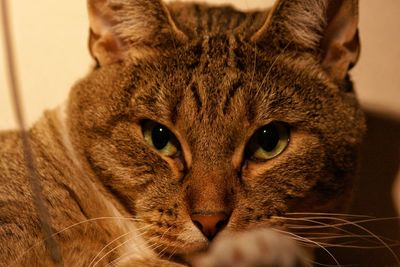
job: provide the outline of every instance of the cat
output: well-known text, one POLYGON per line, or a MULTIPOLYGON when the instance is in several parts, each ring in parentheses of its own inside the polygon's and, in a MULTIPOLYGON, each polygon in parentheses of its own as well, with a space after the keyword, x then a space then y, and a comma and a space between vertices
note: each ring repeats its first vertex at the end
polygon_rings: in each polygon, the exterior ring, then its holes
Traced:
POLYGON ((95 63, 93 70, 73 87, 66 104, 46 113, 29 131, 36 174, 42 185, 43 202, 49 214, 48 219, 39 218, 24 165, 24 147, 20 134, 15 131, 1 132, 0 137, 0 262, 6 266, 45 266, 49 265, 84 266, 110 265, 127 266, 313 266, 313 249, 320 246, 302 226, 317 224, 306 216, 344 213, 350 203, 358 162, 358 150, 365 132, 365 121, 348 72, 357 63, 360 49, 358 34, 358 4, 356 0, 277 0, 273 7, 262 11, 242 12, 228 6, 212 6, 196 3, 175 3, 165 4, 158 0, 88 0, 90 27, 89 49, 95 63), (42 229, 46 222, 50 224, 50 237, 42 229))

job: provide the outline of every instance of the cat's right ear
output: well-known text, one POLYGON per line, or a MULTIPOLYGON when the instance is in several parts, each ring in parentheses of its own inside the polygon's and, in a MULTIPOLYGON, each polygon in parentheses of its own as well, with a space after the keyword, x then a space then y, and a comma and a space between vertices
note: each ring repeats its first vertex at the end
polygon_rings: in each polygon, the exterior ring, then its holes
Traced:
POLYGON ((88 5, 90 28, 89 48, 92 56, 100 66, 111 64, 117 62, 130 60, 135 61, 146 58, 151 58, 161 54, 166 51, 167 46, 174 45, 185 42, 187 38, 185 34, 177 28, 164 4, 159 0, 88 0, 88 5))
POLYGON ((314 54, 328 74, 333 78, 337 80, 342 80, 346 78, 347 73, 357 62, 360 50, 360 45, 358 33, 358 0, 276 0, 275 4, 262 28, 252 37, 252 41, 268 49, 273 49, 277 48, 280 52, 288 47, 297 51, 301 51, 314 54))

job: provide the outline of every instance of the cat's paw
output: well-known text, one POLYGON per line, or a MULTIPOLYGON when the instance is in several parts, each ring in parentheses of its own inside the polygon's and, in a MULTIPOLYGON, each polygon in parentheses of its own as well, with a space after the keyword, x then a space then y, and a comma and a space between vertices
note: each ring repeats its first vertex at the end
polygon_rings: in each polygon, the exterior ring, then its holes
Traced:
POLYGON ((268 229, 258 229, 251 231, 237 234, 224 237, 212 244, 208 252, 195 258, 193 263, 193 267, 283 267, 312 266, 310 256, 293 240, 275 231, 268 229))

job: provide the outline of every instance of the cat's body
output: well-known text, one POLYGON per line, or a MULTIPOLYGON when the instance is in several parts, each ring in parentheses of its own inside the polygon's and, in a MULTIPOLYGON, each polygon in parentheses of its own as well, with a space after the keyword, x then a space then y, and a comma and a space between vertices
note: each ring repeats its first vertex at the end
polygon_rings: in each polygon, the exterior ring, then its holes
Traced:
MULTIPOLYGON (((29 131, 37 172, 43 184, 43 192, 57 243, 66 266, 87 266, 91 263, 105 264, 113 261, 130 266, 177 266, 191 261, 193 255, 206 249, 213 238, 262 227, 284 230, 287 222, 282 216, 290 216, 290 212, 343 212, 348 205, 357 164, 357 150, 364 132, 364 119, 347 75, 348 68, 356 63, 358 55, 356 2, 346 0, 334 5, 328 1, 279 1, 272 10, 246 13, 227 7, 210 7, 194 4, 171 4, 168 9, 158 1, 89 1, 91 24, 90 48, 99 66, 74 87, 65 106, 46 113, 29 131), (272 123, 275 130, 288 131, 288 146, 268 160, 254 157, 253 136, 272 123), (157 125, 169 128, 169 139, 165 147, 147 139, 146 130, 150 126, 152 139, 157 125)), ((46 265, 51 263, 30 193, 29 180, 24 169, 23 149, 17 132, 0 133, 0 263, 28 266, 46 265)), ((287 255, 301 253, 294 250, 283 253, 287 255)))

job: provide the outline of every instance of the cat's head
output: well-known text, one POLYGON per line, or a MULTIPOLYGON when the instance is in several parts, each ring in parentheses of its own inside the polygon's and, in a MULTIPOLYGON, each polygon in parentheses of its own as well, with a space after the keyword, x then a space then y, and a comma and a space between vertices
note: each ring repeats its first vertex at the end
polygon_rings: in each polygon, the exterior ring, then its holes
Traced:
POLYGON ((168 7, 156 0, 89 0, 91 30, 90 50, 98 65, 89 76, 76 85, 70 96, 69 121, 74 144, 104 185, 124 206, 136 218, 145 238, 155 249, 168 255, 172 253, 183 254, 205 248, 216 234, 282 223, 276 216, 295 211, 320 212, 337 212, 343 210, 348 203, 356 167, 357 150, 364 132, 364 120, 347 72, 357 62, 359 50, 357 27, 357 2, 350 0, 335 1, 321 0, 279 0, 270 11, 245 14, 228 7, 211 8, 201 5, 174 4, 168 7))

